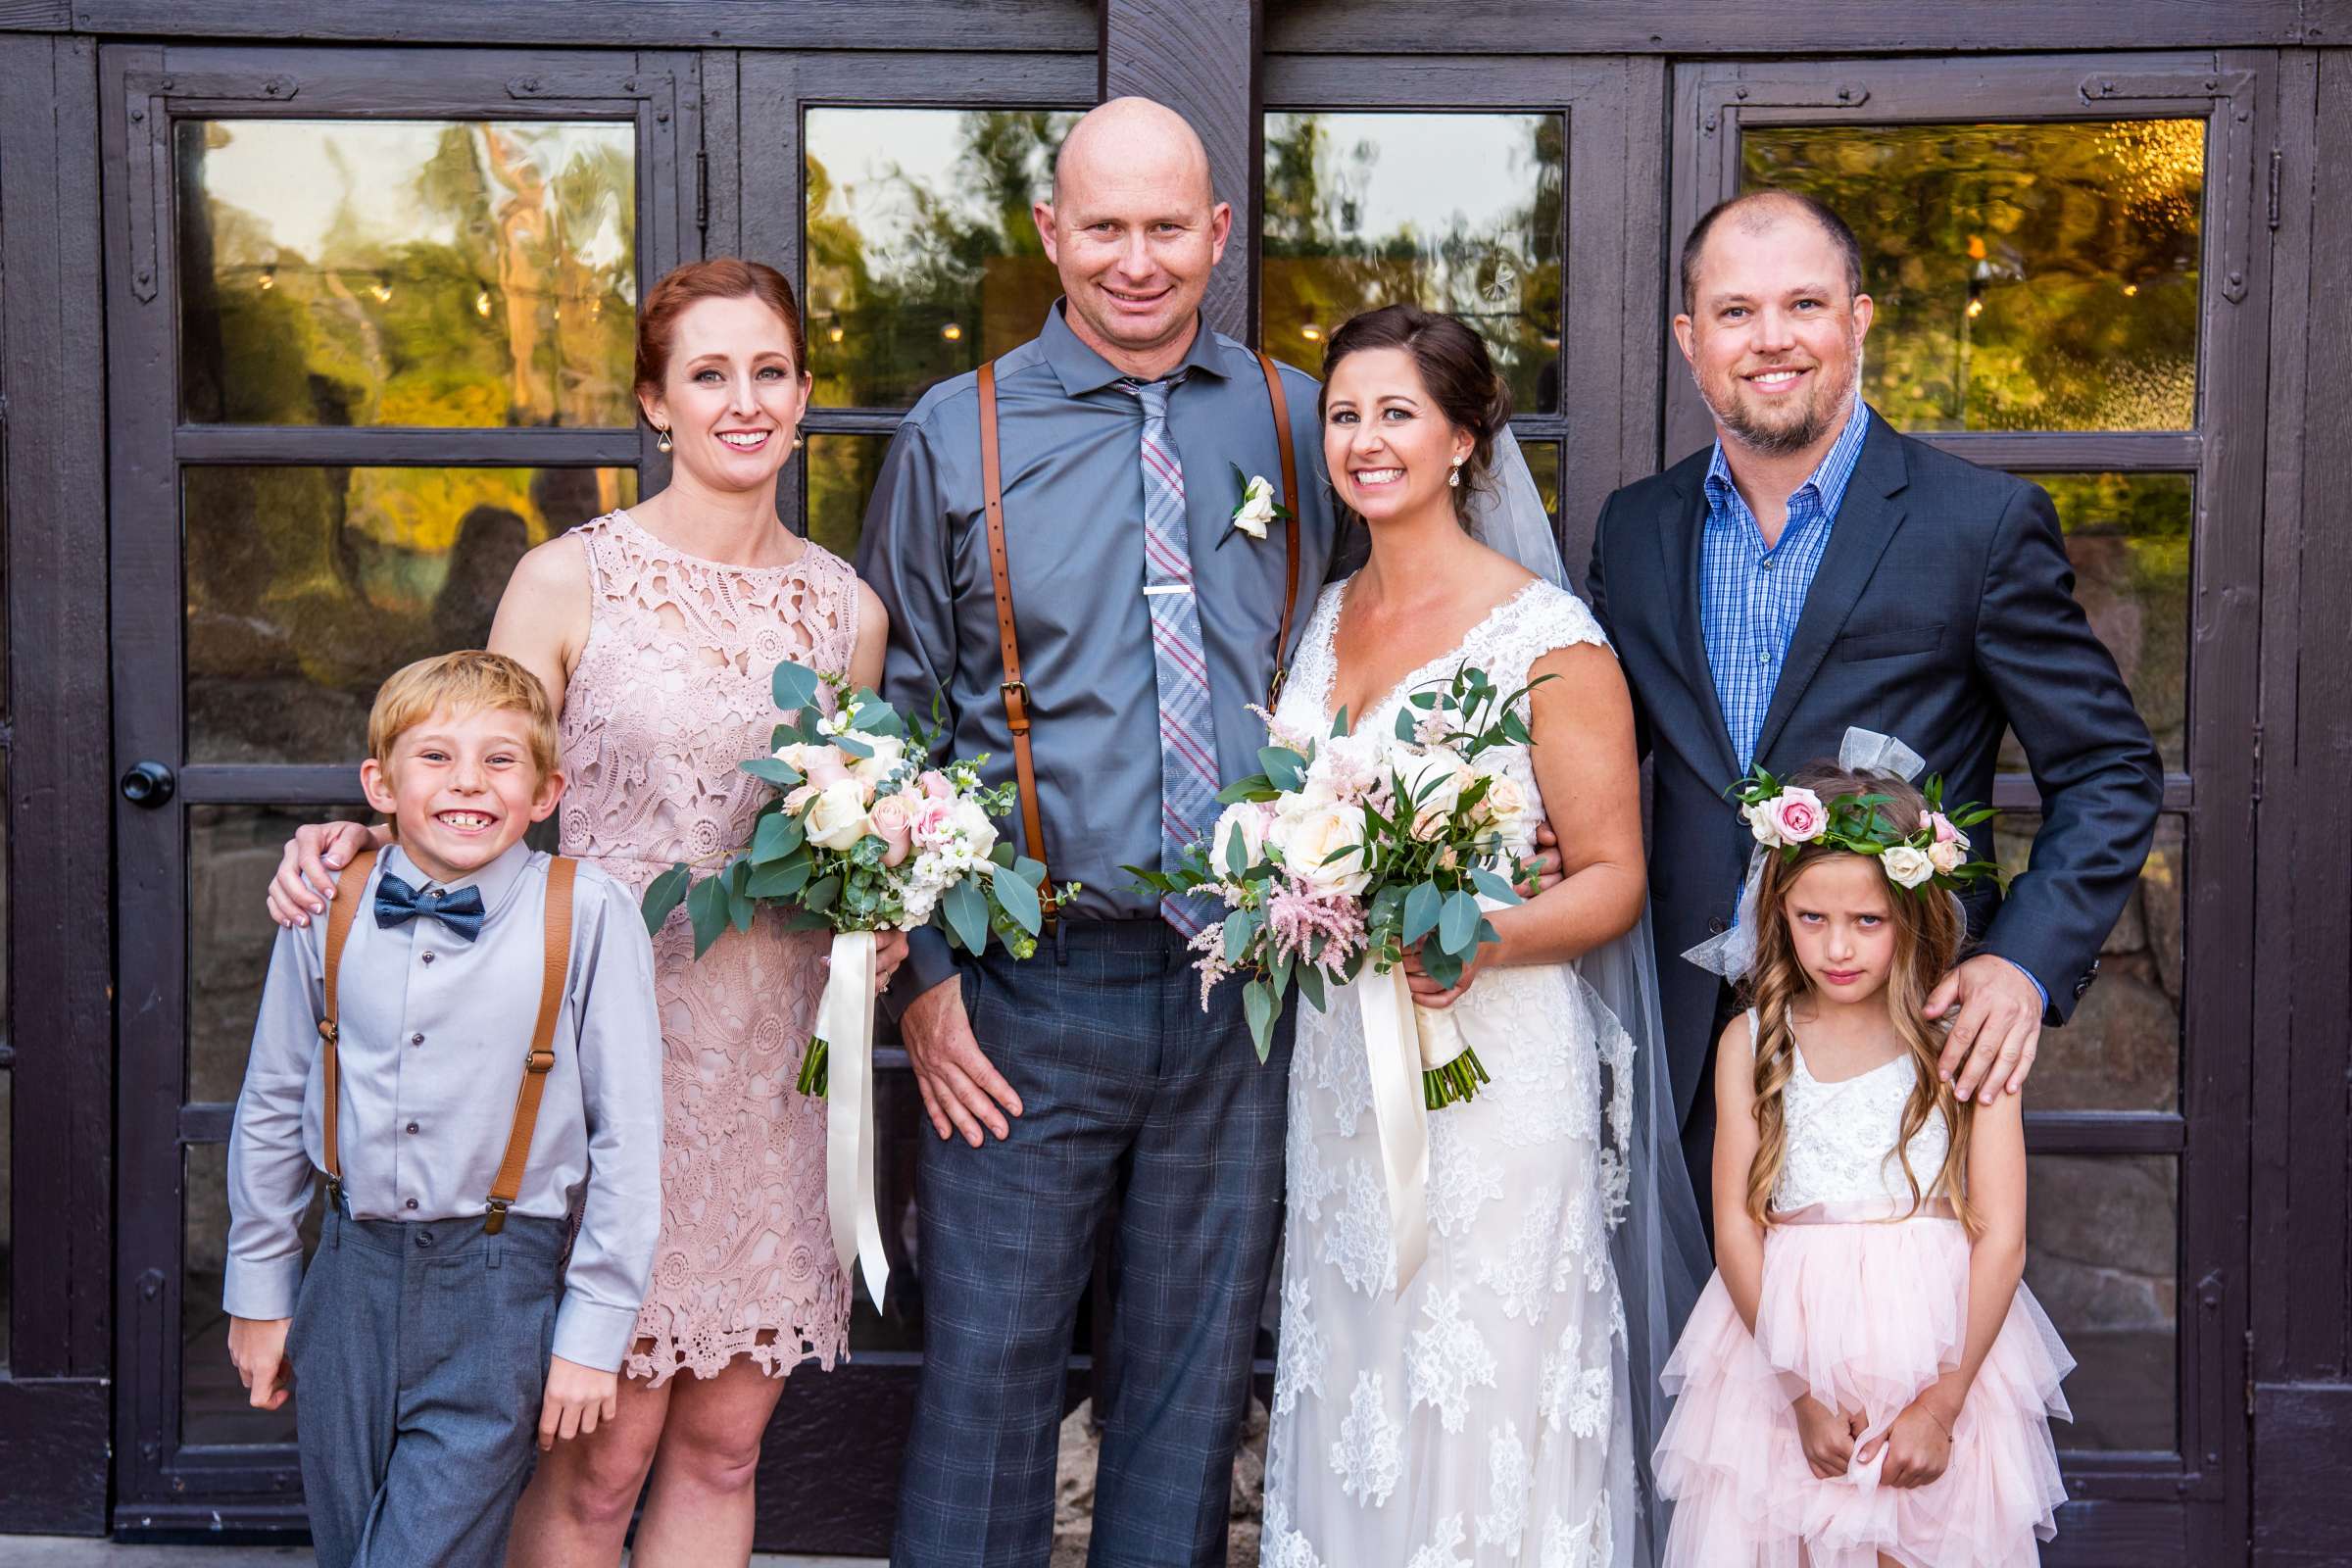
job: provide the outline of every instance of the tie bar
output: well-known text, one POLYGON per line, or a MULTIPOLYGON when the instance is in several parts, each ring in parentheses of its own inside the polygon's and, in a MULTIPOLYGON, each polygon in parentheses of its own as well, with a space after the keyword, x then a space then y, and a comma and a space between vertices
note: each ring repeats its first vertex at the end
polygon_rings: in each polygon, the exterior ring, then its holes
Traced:
POLYGON ((1194 590, 1191 584, 1155 584, 1144 586, 1143 592, 1146 597, 1182 594, 1191 594, 1194 590))

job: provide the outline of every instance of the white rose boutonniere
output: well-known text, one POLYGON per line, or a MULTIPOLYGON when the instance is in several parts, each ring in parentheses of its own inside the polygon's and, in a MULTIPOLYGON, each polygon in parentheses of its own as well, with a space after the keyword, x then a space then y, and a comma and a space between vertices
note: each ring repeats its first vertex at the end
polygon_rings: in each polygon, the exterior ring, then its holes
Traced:
POLYGON ((1262 475, 1247 475, 1235 465, 1233 472, 1240 489, 1240 501, 1231 514, 1232 526, 1225 538, 1230 539, 1236 533, 1246 534, 1255 541, 1265 541, 1273 521, 1290 519, 1290 511, 1277 500, 1274 486, 1262 475))

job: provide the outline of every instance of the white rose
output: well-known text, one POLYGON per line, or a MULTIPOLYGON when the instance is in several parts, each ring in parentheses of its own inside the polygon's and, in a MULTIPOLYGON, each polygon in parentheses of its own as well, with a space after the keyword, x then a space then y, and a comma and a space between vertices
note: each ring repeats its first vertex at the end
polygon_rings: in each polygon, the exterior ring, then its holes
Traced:
POLYGON ((976 801, 966 798, 955 802, 954 816, 955 826, 975 858, 985 858, 997 844, 998 836, 995 824, 986 811, 976 801))
POLYGON ((864 787, 853 778, 826 786, 808 807, 803 818, 808 842, 825 849, 846 853, 867 834, 869 826, 865 806, 864 787))
POLYGON ((1422 756, 1399 759, 1399 769, 1413 815, 1412 829, 1416 837, 1431 841, 1440 836, 1460 800, 1461 794, 1478 775, 1452 749, 1438 746, 1422 756))
POLYGON ((1927 853, 1936 871, 1947 875, 1955 871, 1963 862, 1966 847, 1964 841, 1944 840, 1933 844, 1927 853))
POLYGON ((1916 889, 1931 879, 1937 869, 1928 853, 1906 846, 1887 849, 1881 857, 1886 873, 1890 880, 1907 889, 1916 889))
POLYGON ((1247 481, 1242 504, 1233 518, 1235 528, 1255 540, 1263 541, 1274 518, 1274 498, 1272 485, 1263 476, 1252 476, 1247 481))
POLYGON ((1493 775, 1484 803, 1498 836, 1507 844, 1514 843, 1526 830, 1530 804, 1524 789, 1507 772, 1493 775))
POLYGON ((1741 806, 1740 814, 1748 824, 1754 840, 1764 848, 1780 848, 1784 842, 1779 834, 1771 813, 1762 803, 1741 806))
POLYGON ((1214 870, 1221 876, 1230 874, 1229 851, 1238 836, 1245 866, 1253 866, 1264 858, 1266 833, 1272 815, 1262 805, 1244 802, 1229 807, 1220 817, 1213 831, 1211 857, 1214 870))
POLYGON ((1341 805, 1315 808, 1276 826, 1276 840, 1288 871, 1315 894, 1348 897, 1359 896, 1371 880, 1365 862, 1362 813, 1359 808, 1341 805))
POLYGON ((898 737, 884 736, 860 736, 863 741, 872 748, 873 754, 870 758, 853 759, 849 767, 853 776, 869 785, 877 787, 898 769, 904 757, 906 743, 898 737))

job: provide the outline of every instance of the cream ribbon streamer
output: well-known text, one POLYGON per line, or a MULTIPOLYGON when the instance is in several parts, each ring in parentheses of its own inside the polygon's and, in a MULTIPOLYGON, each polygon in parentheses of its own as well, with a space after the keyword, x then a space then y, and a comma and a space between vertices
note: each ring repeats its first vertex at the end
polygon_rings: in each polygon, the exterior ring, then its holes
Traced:
POLYGON ((878 1311, 885 1298, 888 1270, 879 1222, 875 1181, 876 1146, 872 1054, 876 968, 874 932, 845 931, 834 935, 828 977, 818 1010, 816 1036, 827 1043, 827 1200, 834 1250, 845 1276, 851 1274, 854 1258, 862 1264, 868 1290, 878 1311))
POLYGON ((1364 1024, 1374 1119, 1380 1141, 1396 1267, 1396 1290, 1401 1295, 1424 1263, 1428 1247, 1426 1198, 1429 1164, 1427 1117, 1419 1029, 1404 969, 1400 966, 1385 974, 1366 971, 1351 983, 1364 1024))

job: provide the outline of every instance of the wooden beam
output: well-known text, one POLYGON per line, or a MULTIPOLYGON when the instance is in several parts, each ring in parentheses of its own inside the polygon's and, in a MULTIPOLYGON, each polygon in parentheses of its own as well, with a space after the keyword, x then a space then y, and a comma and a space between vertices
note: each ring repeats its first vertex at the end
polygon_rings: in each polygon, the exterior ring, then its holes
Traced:
POLYGON ((1263 155, 1257 63, 1263 24, 1263 0, 1102 0, 1101 14, 1101 98, 1143 95, 1176 109, 1196 127, 1208 151, 1214 191, 1234 210, 1232 235, 1225 257, 1212 275, 1202 312, 1213 328, 1250 344, 1255 341, 1259 163, 1263 155))

